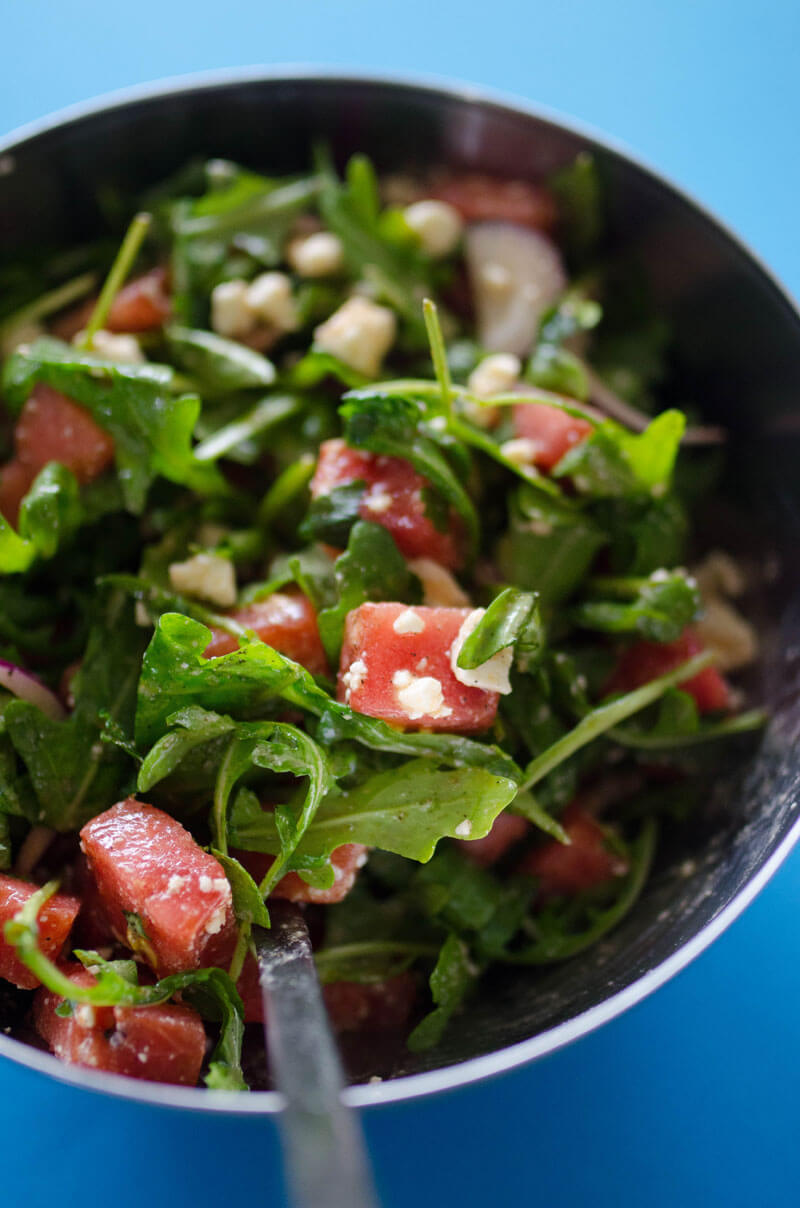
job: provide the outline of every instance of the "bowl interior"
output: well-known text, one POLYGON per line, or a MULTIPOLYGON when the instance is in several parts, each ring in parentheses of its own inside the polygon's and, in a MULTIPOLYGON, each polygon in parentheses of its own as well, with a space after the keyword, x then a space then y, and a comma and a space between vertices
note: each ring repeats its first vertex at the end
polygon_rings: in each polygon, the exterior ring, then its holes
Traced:
MULTIPOLYGON (((547 1035, 559 1024, 559 1041, 590 1026, 585 1013, 638 983, 644 993, 650 975, 690 946, 737 899, 787 840, 796 818, 800 766, 795 751, 800 728, 800 610, 795 599, 798 505, 795 469, 800 418, 796 400, 800 371, 800 317, 780 289, 736 241, 679 193, 636 164, 592 139, 529 113, 453 92, 370 81, 310 78, 242 80, 180 89, 109 107, 44 130, 7 150, 0 188, 0 257, 17 256, 21 244, 58 245, 96 236, 103 222, 96 198, 108 185, 131 194, 163 178, 191 157, 222 156, 277 174, 306 169, 314 141, 328 139, 339 157, 363 149, 386 171, 445 163, 538 180, 586 148, 597 157, 607 189, 609 220, 608 251, 640 262, 674 334, 674 361, 668 396, 691 403, 731 430, 730 452, 720 502, 696 520, 714 541, 745 560, 754 581, 747 608, 758 620, 764 658, 747 689, 774 714, 766 736, 710 792, 703 809, 665 836, 655 873, 633 913, 599 945, 571 962, 544 971, 498 972, 487 978, 481 994, 453 1024, 440 1047, 426 1055, 395 1051, 369 1054, 372 1070, 394 1078, 457 1065, 496 1052, 498 1068, 552 1047, 547 1035)), ((0 993, 0 1028, 12 1023, 13 999, 0 993)), ((479 1068, 473 1062, 442 1081, 467 1081, 479 1068)), ((1 1038, 2 1050, 24 1062, 27 1051, 1 1038)), ((86 1074, 85 1083, 102 1086, 103 1076, 86 1074)), ((402 1083, 395 1096, 411 1093, 414 1083, 402 1083)), ((137 1084, 136 1096, 149 1097, 149 1089, 137 1084)))

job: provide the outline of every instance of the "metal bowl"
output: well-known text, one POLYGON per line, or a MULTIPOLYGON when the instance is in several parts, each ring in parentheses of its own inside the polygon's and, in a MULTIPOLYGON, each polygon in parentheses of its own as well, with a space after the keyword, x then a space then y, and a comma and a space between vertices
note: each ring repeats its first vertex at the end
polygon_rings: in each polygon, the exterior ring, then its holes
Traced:
MULTIPOLYGON (((366 150, 384 171, 444 164, 539 180, 586 149, 597 158, 608 192, 610 253, 640 260, 676 339, 669 397, 693 400, 732 431, 727 476, 710 528, 731 552, 744 554, 760 572, 752 604, 761 631, 763 656, 750 688, 772 711, 772 721, 758 748, 716 786, 701 814, 671 834, 644 894, 624 923, 593 950, 549 971, 496 972, 432 1054, 383 1057, 384 1082, 351 1086, 349 1102, 362 1106, 405 1099, 473 1081, 549 1053, 625 1010, 682 968, 728 926, 772 875, 800 834, 797 812, 800 789, 800 609, 795 598, 800 517, 796 470, 800 411, 800 314, 778 284, 737 239, 678 190, 601 139, 519 104, 489 97, 470 88, 313 74, 236 74, 158 85, 68 112, 0 142, 0 255, 17 255, 21 244, 65 244, 94 236, 103 227, 96 196, 107 185, 133 193, 167 175, 191 156, 223 156, 278 174, 306 169, 313 141, 328 139, 338 156, 366 150)), ((209 1111, 273 1113, 280 1103, 272 1092, 237 1095, 171 1088, 65 1066, 49 1055, 0 1034, 0 1056, 81 1087, 152 1103, 209 1111)))

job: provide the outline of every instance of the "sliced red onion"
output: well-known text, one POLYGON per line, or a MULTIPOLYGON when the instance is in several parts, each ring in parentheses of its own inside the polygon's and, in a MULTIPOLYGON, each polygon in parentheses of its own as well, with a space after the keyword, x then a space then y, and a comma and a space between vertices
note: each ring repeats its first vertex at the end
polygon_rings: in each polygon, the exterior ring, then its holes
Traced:
POLYGON ((19 698, 35 705, 47 716, 54 720, 62 720, 67 713, 56 695, 28 671, 8 662, 0 660, 0 686, 19 698))
POLYGON ((566 287, 567 280, 560 254, 550 239, 535 231, 507 222, 481 222, 469 226, 465 238, 465 251, 477 314, 477 323, 480 342, 488 351, 512 353, 520 357, 528 356, 533 346, 542 312, 553 304, 566 287))

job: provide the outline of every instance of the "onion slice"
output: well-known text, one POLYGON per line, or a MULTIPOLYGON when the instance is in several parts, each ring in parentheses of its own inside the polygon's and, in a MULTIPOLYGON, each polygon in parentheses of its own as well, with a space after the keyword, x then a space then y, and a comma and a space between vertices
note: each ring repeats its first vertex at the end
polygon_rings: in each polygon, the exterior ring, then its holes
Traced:
POLYGON ((6 661, 0 660, 0 687, 7 690, 20 699, 28 701, 38 707, 45 715, 54 720, 62 720, 67 713, 56 695, 35 676, 26 670, 6 661))
POLYGON ((465 238, 465 253, 475 303, 480 343, 490 352, 508 352, 523 358, 530 353, 536 338, 542 313, 555 302, 566 287, 567 280, 560 254, 552 241, 538 232, 506 222, 480 222, 468 227, 465 238))

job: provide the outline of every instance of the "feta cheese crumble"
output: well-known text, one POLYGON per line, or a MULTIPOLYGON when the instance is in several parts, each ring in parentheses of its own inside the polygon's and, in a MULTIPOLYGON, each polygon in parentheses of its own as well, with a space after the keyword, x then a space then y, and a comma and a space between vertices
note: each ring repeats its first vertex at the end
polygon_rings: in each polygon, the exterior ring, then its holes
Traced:
POLYGON ((364 297, 352 296, 322 324, 314 330, 314 346, 318 349, 329 353, 354 369, 370 377, 378 376, 383 359, 394 342, 397 324, 394 312, 364 297))
POLYGON ((482 398, 510 391, 518 382, 522 368, 520 359, 515 355, 508 353, 495 353, 484 358, 469 376, 467 384, 470 391, 482 398))
POLYGON ((399 635, 411 635, 418 634, 424 631, 425 625, 424 621, 413 609, 409 608, 398 615, 393 624, 393 631, 399 635))
POLYGON ((346 703, 349 703, 352 691, 357 691, 361 686, 367 674, 367 667, 366 662, 362 659, 357 659, 351 663, 347 671, 342 674, 342 682, 345 688, 345 697, 346 703))
POLYGON ((441 681, 431 676, 416 677, 408 670, 399 670, 394 673, 392 681, 398 703, 410 720, 417 720, 426 716, 436 719, 448 717, 452 712, 452 708, 445 705, 441 681))
POLYGON ((404 212, 405 221, 418 237, 423 251, 432 258, 441 258, 454 251, 462 236, 464 224, 459 212, 449 203, 434 199, 426 199, 415 202, 407 207, 404 212))
POLYGON ((182 562, 172 563, 169 567, 169 576, 171 585, 175 590, 207 601, 222 607, 231 607, 235 604, 237 595, 235 570, 231 560, 215 554, 198 554, 182 562))
POLYGON ((465 819, 455 827, 455 834, 461 838, 469 838, 472 832, 472 824, 469 819, 465 819))
POLYGON ((438 563, 428 558, 418 558, 408 562, 409 569, 419 578, 423 591, 423 601, 426 606, 459 607, 468 607, 470 601, 452 574, 438 563))
POLYGON ((310 278, 324 277, 338 273, 344 267, 344 251, 340 238, 329 231, 320 231, 303 238, 298 238, 291 241, 287 250, 287 258, 290 265, 299 276, 310 278))
POLYGON ((508 647, 498 652, 485 662, 473 669, 465 669, 460 667, 457 660, 466 640, 475 629, 485 613, 486 609, 475 609, 465 618, 451 647, 450 656, 451 668, 456 679, 466 686, 478 688, 485 691, 506 694, 511 692, 509 676, 513 659, 513 647, 508 647))

